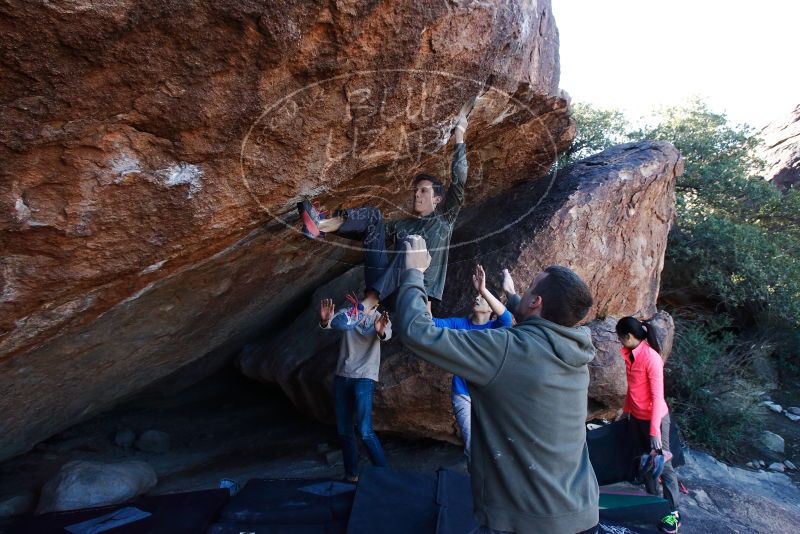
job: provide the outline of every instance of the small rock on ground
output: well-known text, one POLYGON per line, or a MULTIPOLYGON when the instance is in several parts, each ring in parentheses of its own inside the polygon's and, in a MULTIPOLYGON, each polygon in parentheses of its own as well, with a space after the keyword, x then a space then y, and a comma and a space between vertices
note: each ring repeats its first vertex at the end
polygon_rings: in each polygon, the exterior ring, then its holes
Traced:
POLYGON ((168 452, 170 448, 170 438, 167 433, 155 430, 148 430, 142 434, 136 442, 136 447, 143 452, 160 453, 159 454, 168 452))
POLYGON ((336 466, 343 465, 343 454, 341 450, 333 450, 325 453, 325 459, 329 466, 336 466))
POLYGON ((785 449, 785 444, 784 439, 780 436, 772 432, 768 431, 763 431, 761 437, 761 441, 766 448, 771 451, 783 454, 785 449))
POLYGON ((125 450, 127 450, 131 448, 135 442, 136 436, 134 431, 130 429, 123 429, 116 432, 114 436, 114 441, 115 445, 125 450))
POLYGON ((58 511, 70 510, 121 503, 148 491, 156 485, 157 481, 156 473, 149 464, 139 461, 129 461, 117 463, 104 463, 78 460, 65 464, 56 476, 47 482, 43 488, 36 514, 58 511))

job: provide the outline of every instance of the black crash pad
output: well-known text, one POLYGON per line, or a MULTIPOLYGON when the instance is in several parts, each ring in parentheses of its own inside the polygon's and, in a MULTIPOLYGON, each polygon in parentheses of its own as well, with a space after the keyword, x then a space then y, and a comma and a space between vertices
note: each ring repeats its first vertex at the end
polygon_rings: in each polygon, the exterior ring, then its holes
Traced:
POLYGON ((127 503, 110 506, 51 513, 29 518, 20 519, 6 529, 5 534, 48 534, 52 533, 65 534, 65 527, 105 515, 122 508, 131 506, 150 513, 151 515, 138 521, 114 528, 108 532, 114 534, 194 534, 205 531, 216 518, 218 513, 229 498, 229 491, 221 488, 201 491, 141 497, 127 503))

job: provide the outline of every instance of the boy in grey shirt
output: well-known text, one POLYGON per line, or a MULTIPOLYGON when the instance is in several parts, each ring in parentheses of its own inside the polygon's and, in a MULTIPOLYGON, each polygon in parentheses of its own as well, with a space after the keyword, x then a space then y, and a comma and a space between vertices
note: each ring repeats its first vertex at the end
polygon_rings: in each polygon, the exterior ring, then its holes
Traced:
POLYGON ((334 381, 335 409, 337 420, 337 431, 341 442, 346 479, 353 482, 358 480, 358 446, 354 429, 354 423, 374 465, 387 466, 383 449, 372 427, 371 416, 374 385, 378 380, 380 365, 380 341, 390 339, 392 331, 388 313, 378 311, 379 300, 375 291, 367 291, 364 300, 360 303, 352 297, 351 307, 335 311, 332 299, 322 299, 320 306, 320 327, 327 329, 334 329, 342 332, 339 357, 334 381))

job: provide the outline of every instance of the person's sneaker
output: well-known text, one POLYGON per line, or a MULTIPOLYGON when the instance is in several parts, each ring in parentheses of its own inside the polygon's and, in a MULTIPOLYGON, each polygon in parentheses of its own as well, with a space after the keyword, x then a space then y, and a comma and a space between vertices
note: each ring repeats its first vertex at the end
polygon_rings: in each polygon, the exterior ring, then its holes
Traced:
POLYGON ((360 303, 354 294, 349 294, 345 296, 351 307, 346 312, 337 314, 331 322, 330 327, 336 330, 343 331, 354 329, 364 318, 365 313, 363 304, 360 303))
POLYGON ((332 320, 330 324, 330 327, 335 330, 341 331, 354 330, 363 318, 363 312, 357 311, 354 315, 349 311, 337 314, 332 320))
POLYGON ((668 534, 677 534, 681 525, 680 519, 680 515, 678 511, 673 511, 673 512, 663 517, 660 522, 658 526, 659 531, 668 534))
POLYGON ((312 239, 325 236, 325 233, 320 231, 319 226, 320 221, 324 218, 310 201, 306 200, 298 203, 297 206, 303 225, 303 233, 307 238, 312 239))

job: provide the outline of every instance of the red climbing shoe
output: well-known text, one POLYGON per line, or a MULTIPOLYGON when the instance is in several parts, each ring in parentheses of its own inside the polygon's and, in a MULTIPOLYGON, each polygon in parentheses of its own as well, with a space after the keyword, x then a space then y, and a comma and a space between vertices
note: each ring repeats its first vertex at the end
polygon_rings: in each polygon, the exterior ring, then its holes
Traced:
POLYGON ((310 239, 314 239, 325 236, 325 233, 320 231, 319 224, 323 217, 312 203, 307 200, 298 203, 297 206, 303 225, 303 234, 310 239))

